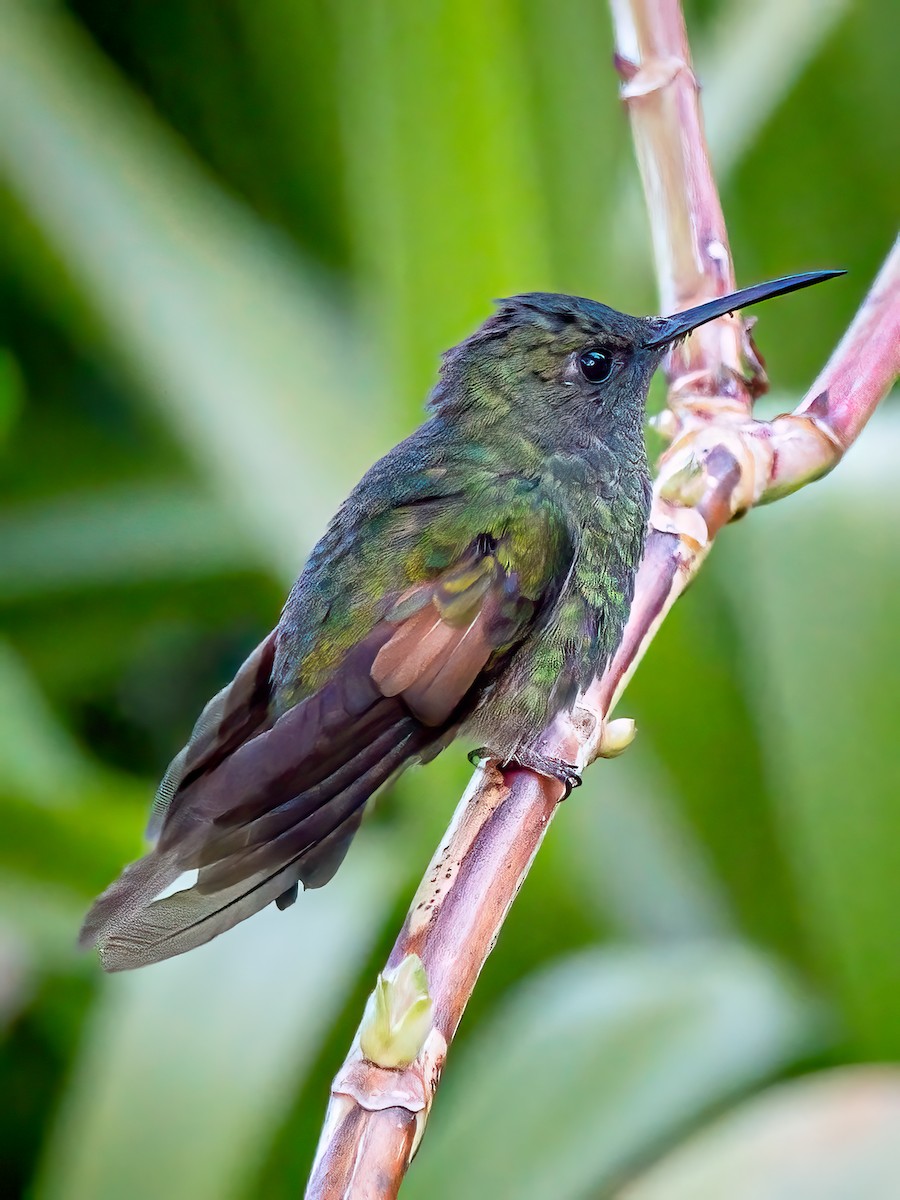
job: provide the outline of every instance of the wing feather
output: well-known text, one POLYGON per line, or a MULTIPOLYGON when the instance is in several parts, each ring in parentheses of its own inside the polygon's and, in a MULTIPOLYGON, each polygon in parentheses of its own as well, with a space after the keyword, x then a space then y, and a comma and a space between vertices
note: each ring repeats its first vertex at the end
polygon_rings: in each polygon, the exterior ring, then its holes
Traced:
POLYGON ((542 596, 533 582, 525 594, 504 539, 480 532, 448 567, 386 599, 382 617, 344 656, 321 685, 280 712, 276 687, 279 627, 249 657, 232 682, 204 710, 184 751, 174 760, 160 788, 151 823, 159 838, 153 851, 127 869, 95 903, 82 929, 82 942, 99 942, 104 966, 113 971, 160 960, 199 945, 275 900, 283 908, 294 901, 299 883, 316 888, 331 879, 361 821, 367 799, 409 761, 434 757, 477 703, 505 655, 527 634, 541 611, 542 596), (185 870, 199 871, 193 887, 158 898, 185 870))

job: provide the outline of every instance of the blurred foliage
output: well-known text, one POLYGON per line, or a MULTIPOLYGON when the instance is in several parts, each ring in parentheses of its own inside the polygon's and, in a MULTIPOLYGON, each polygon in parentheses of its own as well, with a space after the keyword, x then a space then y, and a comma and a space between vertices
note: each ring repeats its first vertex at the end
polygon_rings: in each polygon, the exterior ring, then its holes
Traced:
POLYGON ((856 1067, 820 1073, 770 1089, 712 1124, 658 1164, 622 1194, 622 1200, 717 1200, 726 1195, 732 1200, 756 1200, 763 1196, 789 1196, 794 1200, 841 1200, 852 1195, 872 1200, 888 1200, 897 1194, 897 1139, 900 1134, 900 1072, 895 1068, 856 1067))
MULTIPOLYGON (((492 297, 534 288, 584 293, 639 312, 653 310, 653 275, 626 123, 617 101, 607 11, 597 0, 463 0, 70 1, 0 0, 0 472, 0 603, 2 607, 0 779, 0 1191, 49 1200, 298 1196, 316 1143, 327 1091, 408 900, 468 774, 461 748, 403 779, 378 806, 335 883, 188 956, 131 976, 104 979, 72 946, 89 897, 138 851, 151 787, 202 706, 276 619, 283 592, 330 513, 364 466, 416 423, 440 353, 488 313, 492 297)), ((726 1114, 648 1171, 630 1196, 774 1198, 787 1177, 818 1199, 898 1196, 896 1081, 867 1088, 872 1134, 848 1144, 826 1190, 815 1170, 822 1128, 840 1128, 861 1093, 820 1069, 898 1056, 900 777, 895 745, 900 609, 900 421, 890 400, 844 465, 827 481, 729 531, 702 579, 668 621, 625 701, 642 734, 626 759, 598 767, 559 817, 477 988, 409 1188, 411 1195, 609 1195, 715 1110, 726 1114), (773 1078, 801 1071, 810 1078, 767 1095, 773 1078), (773 1112, 788 1123, 772 1166, 773 1112)), ((757 332, 783 405, 802 390, 844 328, 893 237, 900 169, 895 143, 897 4, 697 0, 686 7, 741 282, 816 266, 848 266, 848 280, 762 312, 757 332)))

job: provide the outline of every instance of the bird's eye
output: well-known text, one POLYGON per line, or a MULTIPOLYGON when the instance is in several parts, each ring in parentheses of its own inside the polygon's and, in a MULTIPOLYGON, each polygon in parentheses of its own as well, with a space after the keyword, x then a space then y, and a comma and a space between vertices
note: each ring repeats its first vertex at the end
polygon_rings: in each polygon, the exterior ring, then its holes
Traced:
POLYGON ((601 383, 607 380, 611 374, 614 366, 614 360, 610 354, 602 350, 592 349, 579 355, 578 364, 582 374, 587 381, 593 383, 601 383))

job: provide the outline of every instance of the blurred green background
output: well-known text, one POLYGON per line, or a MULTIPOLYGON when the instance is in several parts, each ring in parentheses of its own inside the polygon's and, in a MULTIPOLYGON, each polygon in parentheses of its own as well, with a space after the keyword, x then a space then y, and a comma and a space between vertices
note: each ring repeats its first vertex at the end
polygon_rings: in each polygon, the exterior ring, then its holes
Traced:
MULTIPOLYGON (((0 606, 0 1193, 50 1200, 217 1200, 300 1195, 314 1149, 329 1087, 405 909, 468 775, 463 746, 404 778, 380 803, 333 885, 177 961, 114 979, 73 949, 76 929, 90 897, 139 851, 153 785, 204 703, 276 620, 285 591, 332 510, 369 462, 417 423, 440 353, 488 314, 492 298, 527 289, 575 291, 638 312, 655 311, 649 242, 626 119, 618 101, 608 12, 599 0, 126 0, 0 0, 0 606)), ((900 1053, 900 759, 897 748, 900 600, 900 411, 893 397, 830 479, 735 526, 660 635, 621 708, 641 729, 625 758, 598 766, 560 814, 478 985, 405 1196, 610 1196, 655 1164, 628 1194, 639 1200, 783 1196, 836 1200, 900 1196, 900 1081, 891 1064, 900 1053)), ((761 310, 757 332, 776 390, 770 409, 793 405, 846 326, 894 236, 900 168, 896 142, 898 9, 894 0, 695 0, 686 7, 740 283, 813 267, 847 266, 847 279, 761 310)))

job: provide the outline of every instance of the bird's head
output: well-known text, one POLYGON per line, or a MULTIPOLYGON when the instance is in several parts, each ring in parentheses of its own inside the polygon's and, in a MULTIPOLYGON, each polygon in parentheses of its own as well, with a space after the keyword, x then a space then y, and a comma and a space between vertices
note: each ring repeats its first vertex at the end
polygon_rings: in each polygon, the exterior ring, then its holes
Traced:
POLYGON ((668 348, 700 325, 736 310, 844 273, 839 271, 821 271, 787 277, 731 293, 669 317, 633 317, 589 299, 550 293, 527 293, 500 302, 497 310, 476 332, 445 355, 440 379, 431 398, 431 409, 442 415, 467 417, 483 428, 509 422, 550 446, 581 443, 598 436, 639 435, 650 379, 668 348))

